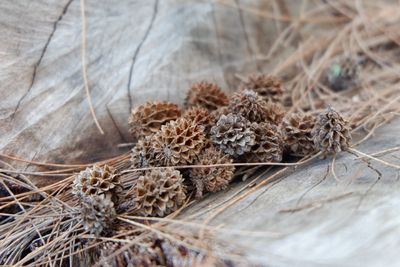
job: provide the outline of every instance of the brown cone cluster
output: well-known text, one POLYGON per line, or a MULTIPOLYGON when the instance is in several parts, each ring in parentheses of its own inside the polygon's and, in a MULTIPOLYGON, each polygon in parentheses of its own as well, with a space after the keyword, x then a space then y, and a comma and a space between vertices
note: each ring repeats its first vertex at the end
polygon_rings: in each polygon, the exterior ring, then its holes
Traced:
POLYGON ((186 198, 186 189, 183 183, 183 178, 179 171, 175 170, 172 168, 165 168, 163 169, 156 169, 146 172, 144 176, 140 176, 134 189, 134 197, 138 214, 145 216, 158 216, 162 217, 176 210, 182 205, 183 205, 186 198))
POLYGON ((232 113, 238 114, 249 120, 251 122, 261 122, 265 121, 267 115, 266 110, 267 102, 264 101, 254 90, 244 89, 234 93, 230 101, 229 108, 232 113))
MULTIPOLYGON (((204 191, 209 192, 216 192, 220 190, 225 189, 229 183, 232 179, 234 174, 235 168, 234 166, 225 166, 221 167, 208 167, 194 168, 190 170, 190 175, 192 183, 196 186, 196 196, 201 197, 204 191)), ((197 165, 205 165, 226 164, 230 164, 234 161, 227 155, 226 155, 214 147, 210 147, 202 152, 199 156, 197 163, 197 165)))
POLYGON ((226 95, 219 86, 213 83, 203 81, 198 83, 193 84, 189 90, 187 95, 185 105, 188 107, 195 106, 199 106, 205 108, 210 111, 215 110, 220 107, 228 105, 229 101, 226 95))
POLYGON ((175 121, 172 121, 163 126, 160 131, 155 134, 151 139, 151 144, 154 155, 154 159, 158 162, 159 166, 172 166, 189 164, 193 163, 195 159, 200 153, 206 143, 206 139, 203 126, 195 123, 185 118, 180 118, 175 121))
POLYGON ((265 122, 268 122, 277 126, 278 126, 281 124, 286 113, 285 109, 282 105, 278 103, 268 102, 265 108, 265 122))
POLYGON ((337 153, 348 148, 350 144, 351 138, 351 130, 347 123, 340 114, 330 107, 326 111, 320 114, 317 118, 312 133, 314 145, 316 150, 323 152, 323 154, 337 153))
POLYGON ((146 136, 138 141, 134 148, 132 148, 130 161, 131 160, 132 168, 144 168, 152 166, 156 165, 155 164, 154 156, 152 151, 151 140, 151 136, 146 136))
POLYGON ((240 115, 230 113, 230 114, 221 116, 216 125, 211 128, 211 139, 214 144, 225 153, 237 158, 245 153, 250 151, 252 147, 255 143, 255 135, 251 128, 251 123, 246 119, 240 115))
POLYGON ((137 139, 149 135, 158 131, 161 127, 169 121, 177 119, 181 116, 181 111, 179 107, 175 104, 170 102, 163 101, 163 102, 154 101, 150 101, 139 106, 133 110, 129 119, 130 131, 132 135, 137 139))
POLYGON ((261 123, 257 124, 252 124, 251 128, 255 134, 255 145, 252 147, 251 152, 246 154, 244 158, 250 162, 279 162, 282 160, 283 150, 283 139, 280 131, 278 127, 272 124, 268 123, 261 123))
POLYGON ((315 117, 310 114, 298 113, 294 113, 285 118, 282 124, 282 131, 284 138, 285 147, 288 153, 294 156, 300 156, 300 157, 309 155, 314 152, 314 146, 312 133, 315 123, 315 117))
POLYGON ((264 74, 259 75, 253 75, 248 77, 247 81, 243 82, 240 87, 242 89, 249 89, 257 92, 260 97, 267 102, 281 103, 283 98, 284 93, 284 89, 282 81, 277 77, 264 74))

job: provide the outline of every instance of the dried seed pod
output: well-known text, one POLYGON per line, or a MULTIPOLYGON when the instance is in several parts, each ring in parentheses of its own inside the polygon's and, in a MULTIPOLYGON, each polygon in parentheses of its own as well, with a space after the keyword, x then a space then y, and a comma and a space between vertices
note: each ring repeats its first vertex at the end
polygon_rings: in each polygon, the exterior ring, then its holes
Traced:
POLYGON ((204 126, 206 134, 207 133, 208 133, 212 123, 212 118, 208 110, 204 108, 200 107, 191 107, 184 113, 183 117, 197 124, 204 126))
POLYGON ((120 185, 119 176, 114 169, 107 165, 99 166, 95 164, 92 168, 87 168, 76 175, 73 184, 73 193, 81 197, 85 197, 103 194, 108 192, 113 194, 115 191, 120 189, 120 185))
POLYGON ((281 123, 284 117, 286 112, 283 106, 284 105, 282 105, 278 103, 274 103, 270 101, 271 102, 267 102, 267 104, 265 107, 265 122, 268 122, 277 126, 279 126, 281 123))
POLYGON ((218 85, 204 81, 200 82, 192 85, 187 94, 185 103, 186 107, 194 106, 198 106, 203 107, 210 111, 214 110, 222 106, 227 106, 229 101, 227 96, 218 85))
POLYGON ((266 101, 271 101, 275 103, 281 103, 283 98, 284 91, 283 83, 278 77, 270 75, 264 74, 259 75, 254 75, 250 76, 247 80, 242 83, 240 87, 242 89, 248 89, 253 90, 258 93, 261 98, 266 101))
POLYGON ((255 144, 252 148, 250 152, 245 155, 245 160, 251 162, 279 162, 282 160, 283 150, 283 139, 280 131, 278 127, 272 124, 268 123, 252 123, 251 128, 255 134, 255 144))
POLYGON ((267 104, 255 91, 247 89, 239 91, 232 95, 229 106, 229 110, 233 113, 239 114, 247 119, 251 122, 260 122, 265 121, 266 117, 266 112, 265 107, 266 109, 267 104))
POLYGON ((347 123, 340 114, 330 107, 328 109, 317 117, 315 125, 312 131, 313 140, 316 151, 321 151, 325 154, 331 153, 335 153, 339 152, 348 148, 351 140, 351 130, 347 123))
POLYGON ((206 141, 204 131, 204 127, 193 122, 185 118, 179 118, 178 120, 170 122, 162 126, 161 130, 154 135, 151 139, 152 150, 156 161, 160 166, 173 166, 185 164, 191 164, 200 153, 204 146, 206 141))
POLYGON ((362 60, 356 58, 346 56, 348 57, 341 57, 331 64, 330 68, 326 72, 326 83, 332 90, 337 91, 341 91, 349 88, 354 86, 358 84, 360 80, 359 78, 360 74, 360 61, 362 60))
POLYGON ((175 170, 172 168, 168 168, 164 169, 156 169, 149 171, 138 179, 134 191, 134 196, 137 210, 140 215, 145 216, 158 216, 162 217, 178 209, 184 202, 186 198, 186 189, 183 183, 183 178, 179 171, 175 170))
POLYGON ((165 101, 161 102, 155 101, 149 101, 145 103, 132 110, 129 120, 130 130, 130 134, 137 139, 149 135, 158 131, 161 127, 169 121, 174 120, 181 116, 181 111, 179 107, 175 104, 170 102, 165 101))
MULTIPOLYGON (((222 167, 215 167, 193 168, 190 171, 190 177, 192 182, 196 188, 196 196, 201 198, 203 191, 210 192, 216 192, 225 189, 229 183, 232 179, 234 174, 235 168, 234 166, 226 166, 222 167)), ((234 161, 227 155, 218 150, 214 147, 210 147, 202 152, 199 156, 197 163, 199 165, 229 164, 234 161)))
POLYGON ((212 124, 216 124, 219 119, 222 115, 226 115, 230 113, 228 106, 222 106, 224 107, 219 107, 219 108, 211 112, 210 115, 212 123, 212 124))
POLYGON ((221 116, 216 125, 211 128, 211 138, 212 142, 220 148, 223 152, 228 154, 234 157, 238 157, 251 150, 251 148, 255 143, 255 136, 254 132, 250 128, 250 122, 246 119, 240 115, 230 113, 230 114, 221 116))
POLYGON ((155 161, 153 157, 154 155, 151 150, 151 136, 147 136, 147 137, 140 139, 131 152, 131 159, 130 157, 132 167, 135 168, 143 168, 155 165, 155 161))
POLYGON ((314 127, 315 123, 315 117, 310 114, 298 113, 294 113, 289 116, 285 118, 282 124, 282 131, 284 138, 285 148, 291 155, 296 156, 301 156, 301 157, 309 155, 314 152, 314 147, 313 138, 311 132, 314 127))
POLYGON ((89 197, 81 198, 81 216, 83 220, 83 225, 86 231, 87 231, 98 236, 101 234, 110 230, 116 217, 116 213, 114 203, 111 198, 111 194, 103 194, 101 195, 94 195, 89 197))

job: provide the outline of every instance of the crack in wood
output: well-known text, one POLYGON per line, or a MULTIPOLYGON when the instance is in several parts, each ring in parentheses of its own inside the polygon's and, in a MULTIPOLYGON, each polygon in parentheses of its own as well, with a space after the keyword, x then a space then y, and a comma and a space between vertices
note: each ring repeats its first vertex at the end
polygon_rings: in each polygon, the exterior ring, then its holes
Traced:
POLYGON ((142 39, 139 43, 135 51, 134 55, 132 59, 132 63, 130 67, 129 75, 128 79, 127 92, 129 103, 129 113, 131 112, 132 106, 132 98, 131 94, 130 89, 132 83, 134 68, 136 62, 137 56, 138 56, 140 51, 143 44, 146 40, 147 39, 152 28, 156 17, 157 16, 159 0, 155 0, 153 8, 153 13, 150 22, 142 39))
POLYGON ((73 0, 68 0, 57 20, 53 23, 53 28, 43 48, 40 56, 38 60, 34 66, 32 77, 30 85, 28 89, 25 93, 19 100, 14 111, 11 116, 13 119, 22 102, 29 93, 33 86, 35 82, 36 78, 37 70, 43 58, 52 39, 57 28, 58 23, 62 20, 64 16, 67 12, 69 7, 73 0))

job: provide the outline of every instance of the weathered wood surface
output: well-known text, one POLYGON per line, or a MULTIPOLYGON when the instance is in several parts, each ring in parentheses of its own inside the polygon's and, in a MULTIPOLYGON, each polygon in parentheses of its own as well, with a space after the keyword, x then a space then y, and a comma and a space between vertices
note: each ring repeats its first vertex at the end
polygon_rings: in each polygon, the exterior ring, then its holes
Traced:
MULTIPOLYGON (((247 13, 237 8, 241 1, 231 2, 227 5, 212 1, 131 1, 86 1, 87 39, 87 68, 94 108, 105 134, 101 135, 95 126, 84 89, 81 65, 81 21, 79 0, 67 0, 19 1, 7 0, 0 3, 0 142, 0 151, 30 160, 56 162, 90 162, 122 153, 117 144, 130 141, 127 122, 131 108, 149 99, 168 99, 179 103, 183 103, 184 93, 192 82, 206 79, 218 82, 226 91, 235 89, 238 80, 233 76, 237 73, 248 73, 268 68, 268 64, 256 60, 257 56, 265 54, 276 36, 276 27, 262 17, 247 13)), ((246 1, 246 6, 263 9, 271 9, 271 3, 260 1, 246 1)))
MULTIPOLYGON (((78 0, 56 0, 24 1, 2 0, 0 6, 0 152, 15 155, 28 160, 75 163, 107 158, 122 152, 116 145, 130 141, 127 124, 128 115, 132 107, 148 99, 169 99, 182 104, 185 91, 192 82, 204 79, 216 81, 227 91, 235 89, 237 81, 234 75, 269 70, 276 60, 264 61, 264 57, 277 35, 278 29, 284 25, 249 12, 238 9, 239 5, 262 10, 277 10, 276 1, 183 1, 179 0, 129 1, 86 0, 87 26, 87 51, 88 73, 94 107, 105 134, 101 135, 95 126, 84 90, 81 67, 81 39, 80 4, 78 0)), ((232 228, 254 231, 270 231, 279 233, 278 237, 240 237, 236 239, 245 249, 248 258, 256 262, 272 266, 392 266, 400 263, 399 248, 400 220, 396 210, 400 202, 397 171, 379 165, 374 165, 383 175, 378 181, 376 172, 351 156, 343 153, 336 163, 336 172, 341 180, 337 183, 331 174, 324 179, 329 159, 321 160, 300 168, 292 174, 262 188, 229 209, 210 223, 217 225, 221 223, 232 228), (290 212, 281 211, 292 208, 297 210, 290 212)), ((376 137, 358 149, 371 152, 399 145, 400 122, 394 122, 376 133, 376 137)), ((190 209, 190 214, 209 204, 213 205, 227 198, 245 183, 238 183, 228 190, 207 198, 190 209)), ((46 183, 50 181, 37 179, 36 183, 46 183)))

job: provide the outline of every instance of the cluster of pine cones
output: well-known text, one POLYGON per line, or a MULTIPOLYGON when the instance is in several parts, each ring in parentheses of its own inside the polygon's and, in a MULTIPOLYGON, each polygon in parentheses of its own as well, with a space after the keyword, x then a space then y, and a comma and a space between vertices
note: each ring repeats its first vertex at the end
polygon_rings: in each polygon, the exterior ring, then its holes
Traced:
MULTIPOLYGON (((305 157, 321 151, 324 155, 340 152, 348 147, 351 138, 348 124, 341 115, 330 107, 320 114, 302 113, 287 113, 289 107, 285 106, 285 91, 282 83, 278 78, 267 75, 259 75, 250 77, 240 85, 239 90, 228 97, 218 85, 205 81, 193 84, 187 94, 184 109, 171 102, 149 101, 137 107, 132 111, 129 121, 131 134, 137 141, 131 153, 131 167, 138 170, 139 175, 128 199, 123 206, 133 206, 132 213, 142 216, 154 216, 163 217, 179 209, 185 202, 190 192, 194 191, 197 198, 208 192, 215 192, 226 188, 233 178, 235 173, 234 162, 281 162, 284 156, 305 157), (188 165, 215 165, 207 167, 192 167, 188 165)), ((94 166, 75 176, 74 191, 81 201, 84 226, 93 233, 98 234, 106 230, 115 216, 119 201, 117 192, 121 187, 115 173, 107 166, 94 166)))

